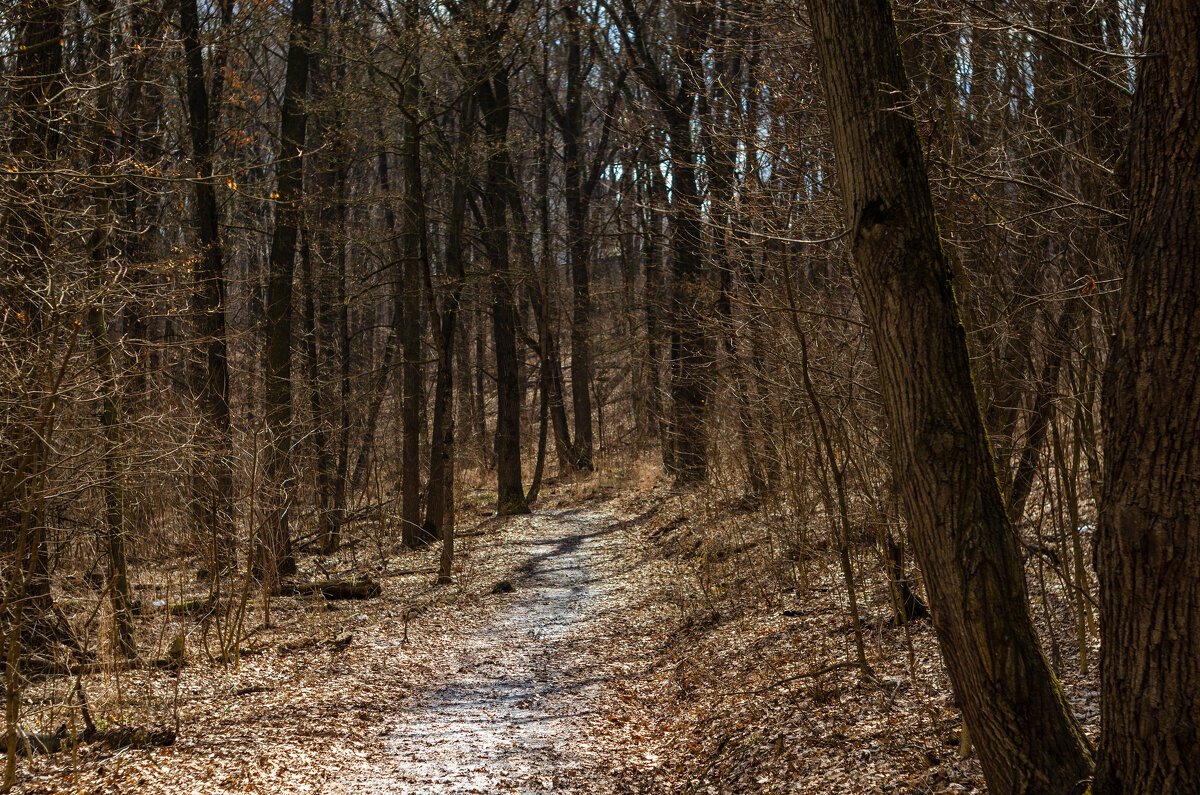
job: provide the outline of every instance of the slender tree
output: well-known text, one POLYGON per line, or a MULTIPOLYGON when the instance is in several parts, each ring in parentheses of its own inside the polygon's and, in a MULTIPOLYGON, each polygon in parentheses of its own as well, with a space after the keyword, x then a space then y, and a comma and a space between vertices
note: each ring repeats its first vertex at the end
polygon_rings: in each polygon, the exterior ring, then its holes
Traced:
POLYGON ((271 494, 270 510, 259 541, 257 566, 269 582, 295 570, 289 526, 295 487, 292 465, 292 302, 294 269, 298 235, 302 219, 303 179, 303 153, 308 117, 306 105, 313 15, 313 0, 294 0, 292 6, 281 117, 279 153, 276 159, 275 222, 270 252, 266 303, 267 327, 265 394, 265 416, 268 435, 266 475, 271 494))
POLYGON ((705 426, 711 359, 705 327, 701 321, 707 304, 706 267, 701 235, 702 225, 701 198, 697 182, 698 150, 693 119, 700 90, 695 83, 702 71, 702 60, 714 14, 713 7, 706 3, 671 3, 676 29, 667 70, 651 49, 647 22, 631 0, 622 0, 622 30, 631 67, 651 95, 666 128, 671 177, 670 206, 670 263, 674 281, 669 303, 671 318, 671 382, 672 419, 669 437, 671 451, 664 461, 680 483, 696 483, 706 479, 708 468, 707 437, 705 426))
POLYGON ((508 31, 519 0, 509 0, 500 9, 489 9, 486 3, 477 3, 465 8, 455 7, 464 27, 470 55, 468 80, 477 87, 477 97, 485 150, 485 176, 480 198, 484 223, 483 246, 491 266, 490 286, 493 340, 495 348, 497 399, 495 446, 497 465, 497 510, 502 515, 528 513, 522 477, 520 433, 520 391, 518 365, 514 274, 510 263, 508 219, 509 198, 512 190, 509 148, 509 137, 512 112, 510 85, 513 66, 502 57, 500 47, 508 31))
POLYGON ((422 528, 420 510, 420 443, 423 390, 422 337, 420 302, 423 273, 429 268, 425 222, 425 205, 421 154, 419 4, 414 0, 407 0, 404 6, 404 39, 407 46, 401 89, 405 131, 402 157, 404 184, 402 250, 403 261, 399 334, 402 348, 402 394, 401 507, 402 537, 407 547, 425 546, 436 539, 422 528))
POLYGON ((225 266, 219 231, 219 214, 213 168, 213 106, 220 103, 220 96, 210 97, 200 35, 200 23, 196 0, 180 0, 180 24, 185 62, 188 128, 195 171, 194 200, 198 256, 194 299, 198 333, 203 352, 204 364, 193 371, 193 397, 203 418, 193 475, 193 513, 199 530, 212 540, 208 555, 214 571, 233 564, 233 484, 226 312, 225 266))

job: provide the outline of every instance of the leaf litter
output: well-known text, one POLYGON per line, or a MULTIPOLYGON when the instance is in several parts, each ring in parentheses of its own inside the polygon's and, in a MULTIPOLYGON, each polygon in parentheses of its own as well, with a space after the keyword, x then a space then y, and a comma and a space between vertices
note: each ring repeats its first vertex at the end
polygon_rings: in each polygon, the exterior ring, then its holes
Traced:
MULTIPOLYGON (((23 760, 18 793, 362 793, 687 793, 985 793, 977 761, 957 754, 959 720, 929 622, 915 622, 908 635, 885 621, 885 592, 862 566, 869 654, 878 678, 870 683, 842 662, 851 659, 852 644, 835 562, 819 557, 810 562, 806 588, 763 589, 771 555, 704 513, 704 495, 675 493, 661 484, 613 495, 611 488, 546 496, 552 507, 527 517, 485 519, 460 539, 455 586, 431 586, 437 550, 403 554, 377 566, 383 597, 334 607, 318 599, 278 598, 272 602, 272 625, 255 633, 250 652, 237 666, 192 665, 177 672, 142 670, 82 678, 94 702, 114 711, 113 721, 138 726, 177 720, 180 737, 172 748, 119 750, 82 745, 76 753, 23 760)), ((1064 684, 1093 740, 1097 731, 1094 676, 1064 676, 1064 684)))

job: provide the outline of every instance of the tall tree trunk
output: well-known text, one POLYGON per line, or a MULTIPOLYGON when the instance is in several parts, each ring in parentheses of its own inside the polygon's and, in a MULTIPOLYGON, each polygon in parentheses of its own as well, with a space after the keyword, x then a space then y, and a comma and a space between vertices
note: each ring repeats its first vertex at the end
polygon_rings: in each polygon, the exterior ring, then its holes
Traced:
MULTIPOLYGON (((15 70, 9 78, 8 111, 14 135, 10 150, 18 169, 8 189, 14 199, 0 220, 0 230, 7 245, 2 300, 11 309, 0 316, 0 329, 6 340, 20 340, 19 353, 33 357, 50 322, 41 312, 31 284, 47 280, 53 264, 51 233, 47 220, 54 194, 36 175, 53 170, 60 140, 50 121, 57 117, 52 104, 62 88, 64 6, 56 0, 32 0, 17 5, 15 70)), ((43 516, 49 440, 55 425, 57 382, 36 402, 10 384, 0 385, 5 402, 20 408, 6 417, 13 431, 4 434, 0 473, 0 550, 11 554, 12 576, 6 577, 4 603, 13 620, 5 626, 6 765, 1 790, 10 790, 15 780, 20 710, 22 633, 49 613, 51 606, 43 516)), ((69 359, 79 334, 75 333, 66 355, 69 359)))
POLYGON ((1094 793, 1101 795, 1200 793, 1200 489, 1200 312, 1200 116, 1200 6, 1191 0, 1153 0, 1147 3, 1141 61, 1130 134, 1130 224, 1125 283, 1103 391, 1105 473, 1097 555, 1101 594, 1101 748, 1094 793))
POLYGON ((584 194, 585 182, 581 152, 583 121, 582 19, 574 2, 565 2, 562 7, 567 42, 566 65, 566 95, 561 130, 563 140, 567 251, 572 284, 571 355, 572 401, 574 416, 574 463, 577 469, 589 470, 593 469, 593 441, 591 397, 590 392, 592 373, 590 339, 591 307, 589 264, 590 248, 586 234, 588 202, 584 194))
MULTIPOLYGON (((104 438, 103 453, 104 478, 102 488, 105 506, 104 527, 99 539, 108 559, 108 585, 113 613, 114 647, 120 656, 133 657, 136 653, 128 577, 125 539, 127 522, 122 402, 117 362, 110 336, 106 293, 110 284, 105 276, 115 252, 113 246, 114 206, 120 187, 105 185, 97 194, 97 226, 89 243, 94 294, 88 313, 88 323, 93 345, 101 406, 98 417, 104 438)), ((113 46, 113 7, 107 0, 96 3, 96 64, 94 68, 101 87, 97 93, 97 119, 111 119, 115 116, 112 65, 117 55, 113 46)), ((94 166, 100 171, 112 169, 121 151, 117 130, 94 120, 92 133, 101 145, 94 166)))
POLYGON ((489 439, 487 431, 487 422, 484 363, 485 359, 484 315, 481 309, 475 313, 474 324, 474 371, 475 375, 474 402, 474 415, 475 427, 480 449, 481 463, 485 470, 490 470, 496 466, 494 437, 489 439))
POLYGON ((672 48, 678 74, 668 76, 646 44, 646 24, 632 0, 623 0, 622 7, 629 51, 634 70, 654 98, 665 124, 671 173, 670 212, 671 229, 669 250, 674 285, 669 301, 671 333, 670 350, 672 404, 668 451, 664 447, 664 463, 681 485, 702 482, 707 476, 706 406, 709 392, 711 357, 702 319, 708 305, 705 262, 701 241, 702 211, 697 184, 697 152, 693 121, 703 59, 714 14, 712 5, 674 2, 677 30, 672 48))
POLYGON ((724 375, 731 387, 729 394, 735 409, 738 437, 746 465, 748 483, 754 499, 760 501, 766 496, 767 486, 764 470, 760 463, 753 432, 754 419, 750 404, 751 397, 745 370, 738 352, 733 312, 734 271, 739 253, 730 249, 734 243, 733 224, 735 157, 738 142, 728 138, 728 130, 733 129, 726 106, 730 99, 726 93, 741 71, 741 63, 726 44, 711 96, 704 96, 701 114, 711 207, 707 215, 710 223, 713 264, 718 284, 715 313, 724 355, 724 375))
POLYGON ((311 146, 316 164, 312 174, 314 196, 320 201, 310 239, 302 245, 312 245, 313 251, 302 252, 306 283, 305 308, 306 338, 313 445, 316 456, 316 509, 320 548, 325 555, 337 551, 346 509, 349 456, 348 308, 345 299, 346 232, 346 185, 350 155, 344 124, 345 114, 340 97, 345 70, 338 33, 342 12, 340 3, 332 2, 321 8, 322 58, 311 56, 312 94, 316 112, 311 146))
POLYGON ((215 91, 210 103, 200 36, 200 24, 196 0, 180 0, 180 19, 185 59, 189 133, 195 170, 194 195, 199 260, 195 278, 194 300, 197 330, 204 355, 204 365, 194 371, 193 397, 202 421, 193 468, 193 515, 200 533, 210 540, 206 554, 213 572, 234 564, 232 440, 225 304, 226 298, 224 261, 218 224, 219 216, 213 173, 212 107, 221 101, 215 91))
POLYGON ((497 465, 497 511, 502 515, 528 513, 522 478, 520 435, 520 392, 516 335, 516 314, 513 279, 510 263, 506 208, 509 194, 508 143, 509 121, 511 111, 507 67, 497 66, 490 80, 484 83, 480 92, 480 104, 487 144, 486 187, 483 202, 487 227, 484 231, 484 243, 491 266, 492 316, 496 363, 497 411, 495 446, 497 465))
POLYGON ((650 422, 652 430, 657 432, 664 466, 669 472, 674 468, 673 448, 670 442, 670 423, 664 408, 662 377, 662 353, 661 344, 664 291, 661 259, 662 223, 661 213, 664 208, 666 191, 659 161, 659 149, 656 143, 651 148, 653 154, 648 165, 651 172, 645 215, 644 254, 646 353, 650 394, 650 422))
POLYGON ((889 2, 885 0, 808 0, 814 38, 829 107, 846 221, 850 228, 861 303, 870 324, 891 431, 893 465, 907 510, 912 539, 928 584, 935 627, 965 723, 977 747, 990 790, 1000 795, 1067 795, 1084 789, 1092 767, 1091 751, 1040 648, 1029 610, 1017 539, 1005 511, 972 380, 966 341, 937 227, 923 154, 915 124, 894 94, 909 90, 889 2))
MULTIPOLYGON (((465 235, 468 189, 467 181, 456 173, 453 183, 446 233, 445 267, 446 295, 439 314, 431 277, 427 270, 427 300, 431 318, 437 329, 435 340, 437 344, 438 364, 435 386, 434 410, 424 530, 431 538, 443 540, 443 559, 438 582, 448 583, 452 577, 454 510, 453 478, 455 435, 454 385, 455 340, 458 333, 458 317, 465 280, 465 270, 462 245, 465 235)), ((458 150, 460 156, 465 158, 473 140, 474 102, 465 99, 460 124, 458 150)))
POLYGON ((425 546, 436 540, 422 527, 420 512, 420 443, 423 384, 420 304, 422 273, 426 267, 425 218, 421 160, 421 135, 419 113, 420 56, 417 39, 419 35, 418 2, 406 0, 404 11, 405 29, 409 54, 405 66, 402 100, 406 117, 402 160, 404 181, 402 248, 403 264, 402 304, 400 334, 403 360, 401 369, 402 383, 401 517, 403 544, 411 548, 425 546))
POLYGON ((307 124, 306 94, 309 75, 310 45, 313 17, 313 0, 294 0, 292 7, 281 118, 281 144, 276 162, 277 180, 274 231, 270 250, 266 304, 267 324, 265 391, 265 416, 268 439, 265 474, 269 501, 267 516, 259 538, 256 567, 269 584, 295 570, 289 526, 295 486, 292 467, 292 300, 295 257, 303 194, 303 154, 307 124))
POLYGON ((674 279, 674 290, 670 303, 672 315, 672 372, 671 391, 673 415, 672 428, 673 459, 676 479, 684 484, 702 482, 707 476, 707 442, 705 425, 711 358, 701 316, 706 300, 705 270, 701 242, 701 208, 696 183, 696 157, 692 142, 692 126, 690 114, 673 114, 668 121, 673 196, 671 222, 673 226, 670 241, 671 266, 674 279))
MULTIPOLYGON (((563 382, 561 365, 552 329, 553 291, 557 281, 557 263, 553 260, 552 249, 550 177, 550 164, 554 157, 554 152, 550 139, 548 114, 550 102, 543 102, 539 128, 540 140, 540 154, 537 171, 540 218, 540 252, 539 273, 530 290, 538 336, 540 400, 547 406, 548 418, 554 429, 556 455, 560 474, 575 470, 575 452, 566 415, 562 391, 563 382)), ((543 45, 543 74, 549 74, 549 46, 543 45)), ((546 23, 549 27, 550 4, 545 4, 546 23)))

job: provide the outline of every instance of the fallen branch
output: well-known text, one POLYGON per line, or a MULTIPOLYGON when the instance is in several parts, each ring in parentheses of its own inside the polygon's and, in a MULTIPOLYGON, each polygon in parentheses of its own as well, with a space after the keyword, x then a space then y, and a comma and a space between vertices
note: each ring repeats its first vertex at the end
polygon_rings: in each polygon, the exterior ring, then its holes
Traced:
POLYGON ((88 730, 78 734, 72 734, 65 725, 53 734, 27 732, 23 730, 19 732, 18 754, 27 757, 44 754, 52 754, 71 749, 80 744, 102 743, 113 749, 130 747, 135 748, 166 747, 173 744, 176 738, 176 732, 171 729, 151 729, 122 727, 103 730, 88 730))
POLYGON ((814 678, 837 670, 857 668, 859 663, 855 661, 844 661, 827 665, 821 668, 805 672, 778 680, 761 688, 747 691, 733 691, 721 694, 722 698, 738 695, 758 695, 769 691, 784 684, 808 678, 814 678))
POLYGON ((167 657, 147 660, 135 658, 105 662, 85 663, 71 666, 67 669, 59 669, 56 673, 68 673, 72 675, 90 675, 135 670, 153 669, 164 670, 174 670, 182 667, 186 664, 184 660, 177 657, 167 657))
POLYGON ((327 600, 358 600, 374 598, 380 596, 382 592, 381 586, 366 575, 305 583, 281 583, 280 594, 286 596, 322 596, 327 600))
POLYGON ((279 655, 286 656, 307 649, 323 645, 335 652, 341 652, 348 648, 353 640, 353 635, 348 633, 332 639, 324 640, 312 636, 279 644, 279 655))
POLYGON ((200 615, 206 615, 212 612, 214 608, 214 601, 210 598, 185 600, 168 606, 168 613, 173 616, 182 617, 200 615))

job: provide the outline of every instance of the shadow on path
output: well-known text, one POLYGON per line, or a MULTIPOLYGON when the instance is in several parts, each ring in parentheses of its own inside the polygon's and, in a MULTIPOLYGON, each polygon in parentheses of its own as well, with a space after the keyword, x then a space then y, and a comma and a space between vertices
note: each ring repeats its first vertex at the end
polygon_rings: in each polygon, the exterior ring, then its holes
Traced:
POLYGON ((611 554, 620 522, 608 515, 572 510, 535 515, 528 530, 514 540, 530 554, 518 569, 513 599, 484 628, 463 634, 457 656, 442 682, 398 708, 398 722, 387 737, 392 763, 372 781, 358 781, 341 791, 359 793, 420 793, 424 795, 513 792, 557 792, 602 793, 610 788, 595 763, 577 753, 575 741, 596 717, 592 704, 594 690, 607 678, 585 644, 570 641, 588 633, 588 624, 603 608, 607 580, 596 559, 611 554))

